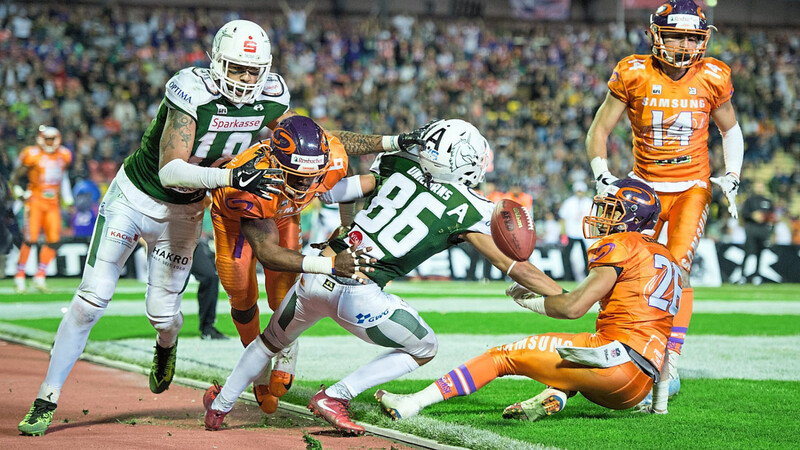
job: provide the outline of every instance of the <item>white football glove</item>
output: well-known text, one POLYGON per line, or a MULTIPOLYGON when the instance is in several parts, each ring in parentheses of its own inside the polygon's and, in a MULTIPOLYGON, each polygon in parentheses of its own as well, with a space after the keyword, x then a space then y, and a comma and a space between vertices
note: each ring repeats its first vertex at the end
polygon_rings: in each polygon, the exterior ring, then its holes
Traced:
POLYGON ((605 171, 595 178, 597 194, 600 195, 604 195, 607 190, 611 185, 613 183, 619 179, 608 171, 605 171))
POLYGON ((737 175, 733 173, 729 173, 722 177, 711 177, 710 181, 720 187, 723 191, 729 204, 728 211, 733 219, 738 219, 738 211, 735 200, 738 193, 739 183, 739 179, 737 175))
POLYGON ((14 198, 23 200, 27 200, 31 196, 31 192, 32 191, 23 189, 22 187, 18 185, 14 185, 13 188, 13 192, 14 198))

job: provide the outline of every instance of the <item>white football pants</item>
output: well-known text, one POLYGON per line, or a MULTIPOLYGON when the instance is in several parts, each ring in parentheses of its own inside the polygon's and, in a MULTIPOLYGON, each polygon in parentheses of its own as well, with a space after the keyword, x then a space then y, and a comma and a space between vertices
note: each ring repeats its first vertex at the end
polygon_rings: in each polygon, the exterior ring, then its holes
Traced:
POLYGON ((175 344, 183 319, 180 309, 182 296, 188 280, 194 250, 200 235, 202 223, 202 215, 187 216, 178 214, 170 215, 168 219, 154 219, 138 209, 123 194, 114 180, 102 201, 80 285, 57 332, 45 383, 57 396, 72 367, 85 347, 89 332, 105 310, 115 290, 122 268, 136 246, 140 236, 148 245, 148 278, 145 300, 146 315, 158 333, 158 343, 163 347, 170 347, 175 344))

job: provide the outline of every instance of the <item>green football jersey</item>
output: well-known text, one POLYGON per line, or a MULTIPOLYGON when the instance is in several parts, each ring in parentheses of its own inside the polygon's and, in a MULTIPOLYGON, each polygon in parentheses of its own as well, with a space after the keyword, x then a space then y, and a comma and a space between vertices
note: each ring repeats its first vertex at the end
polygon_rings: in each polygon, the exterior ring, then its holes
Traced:
POLYGON ((161 201, 177 204, 186 204, 201 201, 205 194, 204 189, 170 188, 163 187, 158 176, 159 160, 159 146, 169 107, 176 109, 192 117, 196 122, 196 131, 189 163, 205 167, 217 167, 231 159, 238 153, 246 149, 255 141, 260 130, 288 110, 290 97, 286 84, 278 74, 270 73, 263 91, 252 104, 233 104, 223 97, 210 77, 209 68, 187 68, 178 72, 167 83, 165 97, 161 103, 157 114, 145 132, 139 148, 124 160, 124 168, 127 176, 139 190, 161 201))
POLYGON ((368 207, 357 214, 350 232, 331 242, 334 251, 340 252, 352 244, 374 248, 369 254, 377 259, 375 270, 367 275, 382 287, 391 280, 407 274, 432 256, 458 243, 458 235, 468 231, 490 234, 490 222, 494 204, 463 184, 442 184, 432 183, 428 188, 423 177, 423 173, 415 156, 402 152, 379 155, 372 169, 378 183, 368 199, 368 207))

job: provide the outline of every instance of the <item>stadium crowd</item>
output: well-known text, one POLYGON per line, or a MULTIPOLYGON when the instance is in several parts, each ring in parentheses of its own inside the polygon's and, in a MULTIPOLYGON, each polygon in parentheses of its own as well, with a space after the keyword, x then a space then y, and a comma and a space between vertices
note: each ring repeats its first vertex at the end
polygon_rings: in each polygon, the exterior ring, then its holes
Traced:
MULTIPOLYGON (((290 26, 283 14, 248 13, 242 15, 263 25, 273 42, 273 70, 284 77, 291 91, 293 108, 329 128, 384 135, 416 127, 434 118, 462 117, 482 130, 494 149, 493 170, 487 178, 503 192, 515 188, 531 194, 537 218, 555 216, 576 182, 592 183, 584 142, 593 115, 608 90, 606 82, 617 60, 631 53, 647 54, 649 47, 642 28, 623 30, 613 24, 523 23, 485 23, 477 19, 449 21, 399 16, 388 20, 339 18, 314 13, 306 22, 290 26)), ((140 136, 157 111, 167 79, 186 65, 207 66, 212 37, 221 24, 237 16, 217 10, 79 5, 47 5, 4 3, 0 5, 0 84, 0 142, 3 152, 2 171, 9 172, 21 148, 32 143, 40 123, 58 127, 75 157, 69 174, 73 184, 88 179, 103 192, 126 156, 139 146, 140 136)), ((735 91, 733 102, 745 137, 742 201, 749 195, 754 180, 766 182, 776 207, 776 243, 800 243, 800 199, 788 194, 800 190, 800 76, 800 39, 795 30, 739 28, 722 24, 710 43, 708 53, 731 66, 735 91)), ((716 189, 706 236, 725 241, 743 243, 742 226, 729 219, 721 193, 716 189)), ((613 173, 626 174, 633 165, 629 124, 626 118, 616 127, 609 146, 609 165, 613 173)), ((712 174, 724 173, 720 135, 711 133, 712 174)), ((365 171, 372 159, 364 158, 359 165, 365 171)))

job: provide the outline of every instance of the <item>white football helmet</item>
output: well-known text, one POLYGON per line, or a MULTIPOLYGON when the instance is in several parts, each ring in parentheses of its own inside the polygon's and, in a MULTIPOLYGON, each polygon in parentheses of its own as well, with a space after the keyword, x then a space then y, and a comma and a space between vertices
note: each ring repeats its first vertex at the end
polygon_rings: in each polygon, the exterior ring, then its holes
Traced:
POLYGON ((484 180, 488 161, 488 155, 490 150, 488 142, 474 126, 467 122, 459 119, 439 120, 431 125, 422 138, 425 142, 424 148, 420 150, 420 165, 423 172, 429 180, 439 183, 461 183, 467 186, 475 186, 484 180))
POLYGON ((262 91, 267 80, 271 65, 272 58, 270 41, 265 31, 258 24, 245 20, 234 20, 224 25, 216 34, 214 38, 210 56, 211 62, 210 67, 212 78, 223 95, 234 103, 252 103, 262 91), (249 67, 255 67, 259 69, 259 73, 254 83, 243 83, 230 78, 228 74, 228 68, 231 63, 249 67))
POLYGON ((61 133, 57 128, 45 125, 41 125, 38 130, 36 141, 37 146, 38 146, 47 153, 53 153, 61 146, 61 133))

